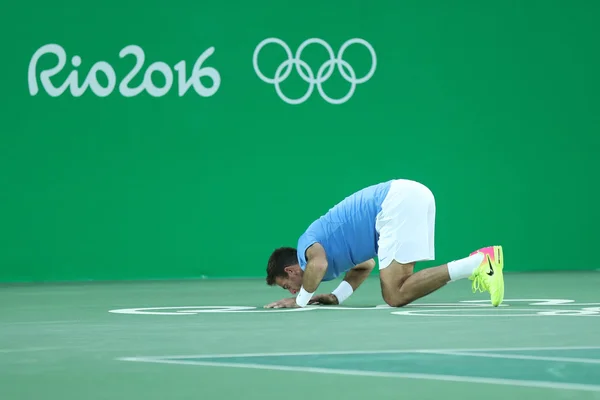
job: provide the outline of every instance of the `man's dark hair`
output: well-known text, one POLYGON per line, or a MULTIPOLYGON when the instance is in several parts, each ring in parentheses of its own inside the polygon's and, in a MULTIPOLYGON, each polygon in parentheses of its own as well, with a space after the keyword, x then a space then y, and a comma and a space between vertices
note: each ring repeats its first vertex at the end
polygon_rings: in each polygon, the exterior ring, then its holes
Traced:
POLYGON ((297 251, 295 248, 287 247, 282 247, 274 250, 269 259, 266 271, 267 273, 266 281, 269 286, 272 286, 276 284, 275 278, 279 277, 286 277, 287 273, 284 269, 289 266, 298 264, 297 251))

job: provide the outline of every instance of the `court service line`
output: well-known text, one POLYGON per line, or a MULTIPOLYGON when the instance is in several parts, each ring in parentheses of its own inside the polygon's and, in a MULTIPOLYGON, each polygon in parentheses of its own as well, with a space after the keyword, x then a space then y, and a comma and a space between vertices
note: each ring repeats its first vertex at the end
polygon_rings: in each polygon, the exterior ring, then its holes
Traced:
POLYGON ((142 356, 133 358, 154 359, 158 360, 171 359, 181 359, 192 358, 203 359, 245 357, 274 357, 297 356, 328 355, 340 355, 395 354, 429 352, 493 352, 516 351, 534 351, 557 350, 593 350, 600 349, 600 346, 562 346, 558 347, 542 347, 488 348, 473 348, 451 349, 414 349, 392 350, 369 350, 347 351, 325 351, 303 352, 287 352, 265 353, 247 353, 229 354, 225 353, 215 354, 184 355, 142 356))
POLYGON ((374 377, 402 378, 471 383, 477 383, 527 387, 533 387, 551 389, 578 390, 583 391, 600 392, 600 385, 595 385, 551 382, 541 381, 531 381, 495 378, 486 378, 466 376, 460 376, 437 374, 401 373, 349 370, 308 367, 296 367, 272 365, 254 364, 240 364, 213 362, 195 361, 170 360, 131 357, 133 358, 122 358, 119 360, 126 361, 187 365, 236 368, 267 370, 302 372, 338 375, 365 376, 374 377))
POLYGON ((82 320, 46 320, 44 321, 18 321, 0 322, 0 326, 21 325, 32 325, 53 324, 65 324, 78 323, 85 322, 82 320))
POLYGON ((58 350, 62 350, 65 348, 61 347, 28 347, 30 348, 10 349, 0 349, 0 354, 12 353, 27 352, 51 351, 58 350))
POLYGON ((556 357, 538 356, 526 355, 504 354, 498 354, 482 352, 452 351, 418 351, 419 353, 445 355, 464 356, 491 358, 511 359, 528 360, 549 361, 564 362, 581 363, 596 364, 600 364, 600 359, 572 358, 574 357, 556 357))

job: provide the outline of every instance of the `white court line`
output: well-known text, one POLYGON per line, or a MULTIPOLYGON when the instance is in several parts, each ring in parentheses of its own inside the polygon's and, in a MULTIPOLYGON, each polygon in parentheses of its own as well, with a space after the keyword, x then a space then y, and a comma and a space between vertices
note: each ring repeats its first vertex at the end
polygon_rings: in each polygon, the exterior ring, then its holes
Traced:
POLYGON ((537 381, 532 381, 462 376, 430 374, 378 372, 372 371, 348 370, 306 367, 297 367, 270 365, 254 364, 237 364, 213 362, 193 361, 185 361, 165 360, 153 358, 122 358, 119 360, 126 361, 171 364, 205 366, 252 369, 302 372, 326 374, 362 376, 417 379, 444 381, 474 383, 492 384, 525 387, 534 387, 550 389, 578 390, 585 391, 600 392, 600 385, 594 385, 537 381))
POLYGON ((0 349, 0 354, 12 353, 25 352, 31 352, 48 351, 61 350, 65 348, 61 347, 28 347, 30 348, 12 349, 0 349))
POLYGON ((514 359, 525 360, 553 361, 560 362, 582 363, 595 364, 600 364, 600 359, 573 358, 571 357, 557 357, 535 356, 525 355, 503 354, 498 354, 482 352, 444 351, 417 351, 420 353, 446 355, 467 356, 489 358, 514 359))
POLYGON ((30 325, 53 324, 57 324, 76 323, 85 322, 82 320, 48 320, 44 321, 26 321, 0 322, 0 327, 2 326, 15 325, 30 325))
POLYGON ((354 351, 294 352, 264 353, 212 354, 188 355, 145 356, 135 357, 134 358, 152 359, 156 360, 193 358, 204 359, 208 358, 259 357, 299 356, 322 355, 349 355, 372 354, 396 354, 426 352, 492 352, 515 351, 533 351, 556 350, 590 350, 600 349, 600 346, 562 346, 560 347, 528 347, 506 348, 481 348, 475 349, 471 348, 455 349, 415 349, 393 350, 364 350, 354 351))

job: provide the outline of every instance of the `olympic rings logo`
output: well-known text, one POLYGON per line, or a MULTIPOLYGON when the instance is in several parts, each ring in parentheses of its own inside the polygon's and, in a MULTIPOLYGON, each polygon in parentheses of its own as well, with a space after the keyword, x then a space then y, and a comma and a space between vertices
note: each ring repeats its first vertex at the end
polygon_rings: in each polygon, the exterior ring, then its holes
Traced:
POLYGON ((312 95, 315 86, 323 99, 331 104, 343 104, 353 96, 357 85, 364 83, 372 77, 375 71, 377 63, 376 53, 372 45, 363 39, 355 38, 346 41, 341 47, 336 56, 331 46, 323 40, 318 38, 312 38, 305 41, 301 44, 294 55, 288 45, 279 38, 267 38, 258 44, 253 55, 253 64, 256 74, 262 81, 274 85, 276 92, 282 100, 289 104, 296 105, 304 102, 312 95), (258 65, 258 57, 263 47, 271 43, 280 45, 287 54, 287 60, 283 61, 277 68, 273 78, 269 78, 262 73, 258 65), (359 44, 363 46, 371 53, 371 68, 365 76, 358 79, 352 66, 342 58, 347 48, 354 44, 359 44), (338 99, 328 96, 323 89, 322 84, 330 78, 336 66, 341 75, 350 85, 350 89, 346 95, 338 99), (295 99, 288 97, 283 93, 280 84, 289 77, 292 71, 293 66, 301 78, 309 85, 305 95, 295 99), (324 47, 330 58, 320 66, 316 74, 306 62, 301 59, 302 52, 311 44, 318 44, 324 47))

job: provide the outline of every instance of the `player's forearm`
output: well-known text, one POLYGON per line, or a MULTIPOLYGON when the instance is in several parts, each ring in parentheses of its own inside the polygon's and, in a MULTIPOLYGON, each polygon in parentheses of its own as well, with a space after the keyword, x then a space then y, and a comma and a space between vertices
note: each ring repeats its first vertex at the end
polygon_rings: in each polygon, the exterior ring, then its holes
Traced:
POLYGON ((342 303, 353 294, 356 289, 363 283, 375 266, 375 261, 372 259, 356 266, 347 272, 341 284, 331 293, 337 298, 338 304, 342 303))
POLYGON ((361 268, 359 269, 352 269, 345 274, 344 280, 349 283, 352 287, 354 292, 365 280, 370 274, 372 269, 366 268, 361 268))
POLYGON ((302 286, 299 293, 296 298, 296 304, 301 307, 305 307, 318 287, 324 276, 327 268, 327 262, 318 259, 308 261, 303 276, 302 286))
POLYGON ((301 307, 303 307, 307 305, 324 277, 328 266, 328 262, 325 251, 322 245, 319 242, 315 243, 306 250, 306 254, 307 262, 303 277, 302 285, 296 299, 296 304, 301 307))

